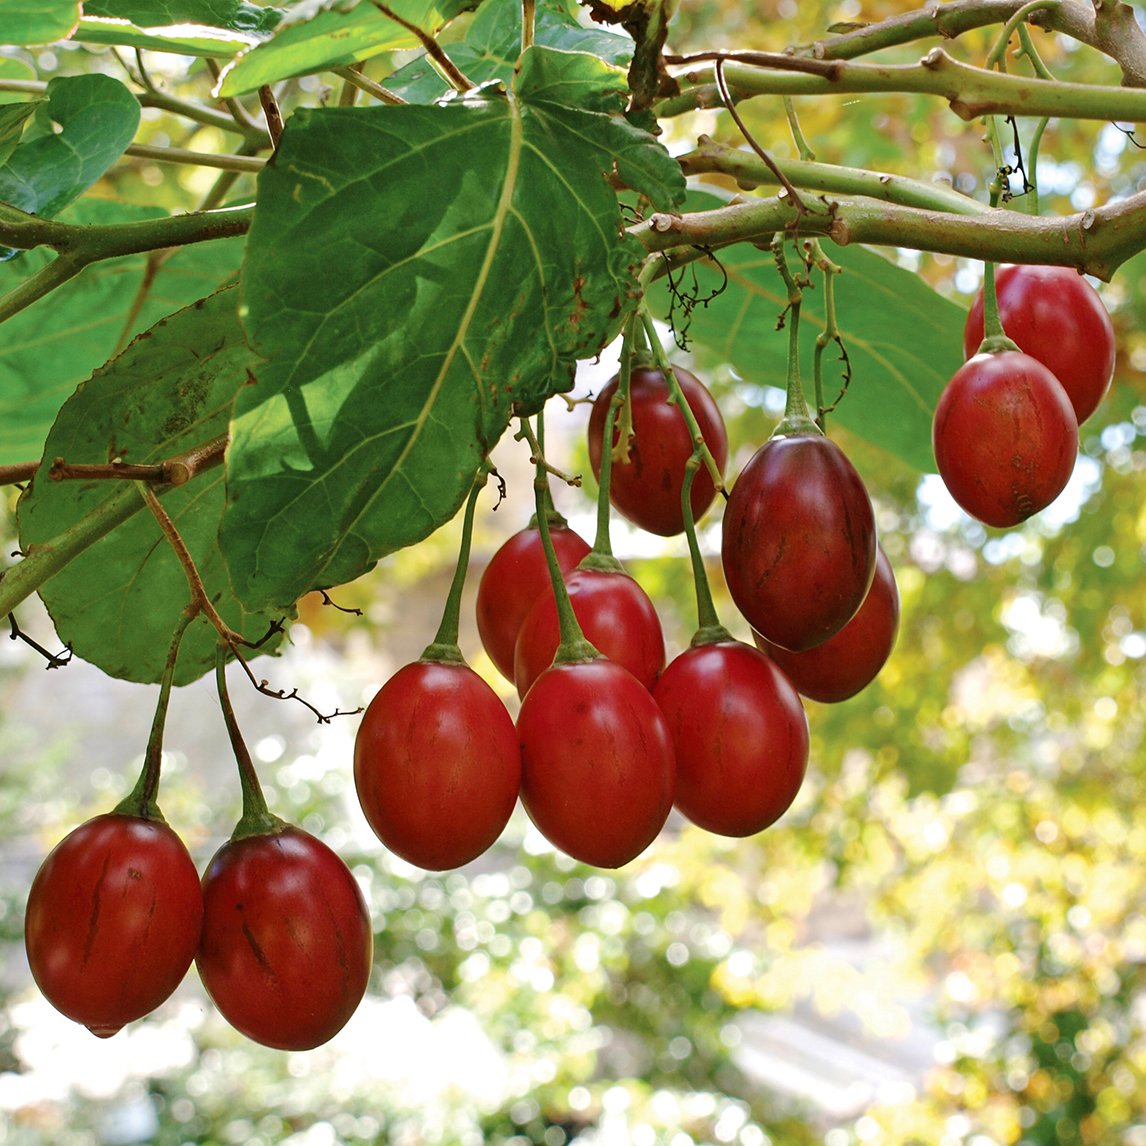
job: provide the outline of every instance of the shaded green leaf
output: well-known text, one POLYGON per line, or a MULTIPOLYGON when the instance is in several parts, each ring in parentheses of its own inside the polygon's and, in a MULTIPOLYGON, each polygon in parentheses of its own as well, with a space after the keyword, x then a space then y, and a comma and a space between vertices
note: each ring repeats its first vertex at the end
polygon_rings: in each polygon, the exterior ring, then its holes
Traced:
MULTIPOLYGON (((467 77, 479 84, 499 80, 507 85, 511 82, 515 65, 521 53, 521 6, 519 0, 485 0, 461 42, 449 45, 449 56, 467 77)), ((541 0, 536 9, 535 44, 567 51, 589 53, 610 64, 627 67, 632 51, 632 41, 628 37, 600 29, 583 27, 568 6, 560 0, 541 0)), ((432 103, 451 89, 424 56, 393 73, 385 82, 387 88, 413 103, 432 103)))
MULTIPOLYGON (((222 98, 242 94, 279 80, 366 60, 381 52, 418 46, 419 40, 399 22, 387 16, 368 0, 357 3, 306 5, 292 11, 277 28, 273 38, 246 51, 223 71, 217 92, 222 98)), ((434 36, 456 12, 456 6, 437 0, 393 0, 386 6, 403 19, 434 36)))
MULTIPOLYGON (((853 373, 848 391, 830 419, 923 472, 933 471, 931 419, 939 394, 962 361, 962 332, 966 311, 938 294, 922 279, 870 249, 824 244, 825 254, 844 269, 835 281, 837 316, 853 373)), ((786 294, 771 253, 745 244, 719 251, 719 261, 728 277, 727 288, 708 304, 694 309, 688 331, 698 358, 708 366, 729 363, 747 382, 784 388, 786 375, 788 330, 777 330, 777 320, 786 305, 786 294)), ((801 360, 805 389, 810 401, 814 342, 823 325, 824 293, 820 274, 814 273, 815 288, 804 291, 801 320, 801 360)), ((841 368, 834 345, 824 352, 825 400, 830 403, 840 391, 841 368)), ((723 276, 710 265, 696 264, 697 288, 701 298, 718 288, 723 276)), ((722 202, 711 195, 690 195, 689 209, 702 209, 722 202)), ((661 294, 660 313, 667 316, 670 304, 667 293, 661 294)), ((682 283, 691 291, 691 267, 682 283)))
POLYGON ((0 164, 5 163, 20 141, 26 121, 33 115, 41 101, 36 101, 0 105, 0 164))
POLYGON ((0 25, 4 43, 15 45, 39 45, 65 38, 74 27, 80 16, 80 5, 78 0, 0 0, 0 25))
MULTIPOLYGON (((238 269, 243 247, 242 239, 192 245, 152 261, 143 254, 102 261, 58 288, 47 298, 9 319, 3 326, 3 353, 0 357, 0 464, 13 464, 40 458, 44 441, 61 405, 80 383, 115 352, 117 345, 174 311, 207 294, 238 269)), ((125 222, 162 215, 159 211, 106 202, 82 201, 65 213, 67 220, 87 224, 125 222)), ((9 289, 50 261, 51 254, 38 249, 17 260, 0 266, 0 291, 9 289)))
POLYGON ((313 110, 296 113, 273 164, 263 172, 244 278, 247 330, 268 361, 255 370, 259 382, 239 395, 228 464, 232 498, 222 531, 239 592, 250 605, 294 601, 301 593, 354 579, 386 553, 420 540, 453 515, 467 492, 478 464, 504 431, 514 402, 532 405, 571 385, 575 358, 593 353, 614 334, 630 302, 641 252, 622 238, 617 197, 604 177, 621 153, 633 167, 637 147, 660 153, 660 146, 619 118, 500 97, 443 106, 313 110))
MULTIPOLYGON (((230 287, 160 322, 78 389, 61 410, 49 436, 45 462, 20 501, 18 520, 23 549, 46 544, 110 499, 140 497, 133 484, 104 480, 53 480, 48 474, 51 458, 62 457, 73 463, 101 463, 115 456, 134 463, 156 463, 225 434, 235 393, 245 383, 254 360, 236 315, 238 288, 230 287)), ((60 637, 79 655, 115 677, 151 683, 160 679, 170 637, 190 595, 184 570, 149 512, 145 508, 85 550, 40 588, 60 637)), ((191 553, 210 598, 229 625, 253 640, 267 632, 272 618, 244 611, 235 601, 217 542, 225 492, 221 465, 164 494, 163 503, 191 553)), ((209 624, 199 619, 187 631, 178 660, 177 683, 193 680, 214 666, 218 636, 209 624)))
POLYGON ((241 0, 85 0, 84 15, 127 20, 138 27, 147 28, 184 24, 194 24, 245 32, 269 32, 283 16, 278 9, 258 6, 241 0))
POLYGON ((43 123, 42 134, 19 144, 0 171, 0 199, 30 213, 50 217, 88 190, 120 157, 133 138, 140 119, 140 105, 123 84, 108 76, 98 74, 56 78, 48 83, 46 102, 38 107, 36 120, 43 123), (58 134, 50 125, 59 125, 58 134))

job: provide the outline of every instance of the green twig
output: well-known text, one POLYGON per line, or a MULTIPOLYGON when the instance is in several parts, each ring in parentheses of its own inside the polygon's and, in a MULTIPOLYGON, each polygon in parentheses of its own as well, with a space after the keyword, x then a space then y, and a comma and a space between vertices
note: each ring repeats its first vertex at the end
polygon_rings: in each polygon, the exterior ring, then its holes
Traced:
POLYGON ((350 91, 359 90, 384 104, 392 106, 405 106, 408 102, 400 96, 365 76, 361 71, 354 67, 337 67, 332 69, 334 73, 342 78, 350 91))
POLYGON ((162 162, 220 169, 241 173, 258 174, 266 165, 265 159, 240 155, 225 155, 196 151, 173 147, 163 147, 140 144, 131 144, 125 151, 125 155, 162 162))
MULTIPOLYGON (((790 97, 784 97, 784 107, 790 130, 794 140, 800 160, 807 162, 813 162, 816 157, 804 134, 797 115, 794 100, 790 97)), ((776 160, 776 165, 779 170, 784 171, 784 165, 776 160)))
MULTIPOLYGON (((804 160, 783 159, 774 161, 790 182, 801 189, 843 195, 857 195, 926 210, 966 215, 985 214, 988 209, 984 204, 949 187, 889 173, 804 160)), ((695 149, 680 156, 678 160, 685 175, 716 173, 728 175, 742 188, 778 183, 771 169, 754 154, 716 141, 702 134, 695 149)))
POLYGON ((0 323, 26 308, 94 263, 114 257, 246 234, 253 216, 253 205, 121 224, 89 225, 70 224, 25 214, 8 208, 0 219, 0 244, 22 250, 46 246, 58 251, 56 258, 0 297, 0 323))
POLYGON ((369 0, 384 16, 392 20, 407 31, 417 39, 425 51, 429 60, 441 74, 448 84, 458 92, 463 94, 474 89, 476 85, 461 72, 437 42, 417 25, 407 20, 394 11, 382 0, 369 0))
POLYGON ((1034 0, 1030 3, 1026 3, 1006 21, 992 49, 985 62, 985 67, 989 69, 996 67, 1002 72, 1006 72, 1005 56, 1010 40, 1016 30, 1025 24, 1027 16, 1037 11, 1051 9, 1056 6, 1057 0, 1034 0))
MULTIPOLYGON (((922 5, 917 9, 818 41, 809 47, 808 53, 820 61, 853 59, 873 52, 918 40, 939 37, 950 40, 968 31, 1003 22, 1026 5, 1026 0, 954 0, 943 3, 922 5)), ((1122 70, 1124 86, 1139 87, 1146 83, 1146 33, 1138 26, 1134 7, 1123 4, 1098 4, 1061 0, 1057 3, 1041 5, 1045 9, 1032 22, 1048 31, 1061 33, 1104 53, 1116 62, 1122 70)))

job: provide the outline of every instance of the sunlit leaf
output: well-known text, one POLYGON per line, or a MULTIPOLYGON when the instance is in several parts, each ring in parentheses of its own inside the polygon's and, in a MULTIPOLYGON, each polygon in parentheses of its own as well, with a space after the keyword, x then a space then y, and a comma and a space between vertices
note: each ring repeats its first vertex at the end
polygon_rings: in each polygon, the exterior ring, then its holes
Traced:
POLYGON ((223 534, 240 594, 250 603, 292 602, 305 591, 353 580, 383 555, 425 537, 455 513, 483 456, 504 432, 514 403, 532 407, 545 396, 570 387, 575 358, 592 353, 614 333, 629 302, 640 251, 622 239, 617 196, 604 177, 614 165, 655 200, 668 205, 683 191, 676 165, 655 141, 615 115, 526 100, 564 79, 600 74, 601 62, 534 47, 521 70, 520 95, 447 106, 316 110, 297 113, 271 166, 262 174, 244 281, 247 326, 256 349, 268 358, 239 397, 228 464, 231 498, 223 534))
POLYGON ((198 57, 229 59, 259 41, 255 35, 231 30, 217 30, 201 26, 177 26, 169 31, 162 28, 143 29, 123 21, 92 17, 84 17, 74 32, 72 38, 83 43, 112 45, 198 57))
MULTIPOLYGON (((507 84, 511 81, 514 67, 521 52, 521 6, 519 0, 485 0, 460 43, 449 45, 449 57, 469 79, 478 84, 498 80, 507 84)), ((544 0, 536 6, 535 43, 567 51, 593 54, 607 63, 627 66, 632 50, 632 41, 628 37, 602 29, 583 26, 562 0, 544 0)), ((429 103, 445 94, 450 88, 424 56, 395 72, 384 81, 386 87, 411 102, 429 103)))
MULTIPOLYGON (((419 46, 419 39, 398 20, 392 19, 369 0, 359 2, 312 5, 293 10, 277 29, 272 39, 247 51, 224 70, 217 90, 220 97, 234 96, 289 77, 359 62, 385 51, 419 46)), ((434 36, 459 9, 449 0, 393 0, 385 6, 408 24, 413 25, 434 36)))
POLYGON ((126 20, 139 27, 149 28, 185 24, 192 24, 245 32, 267 32, 278 23, 282 14, 276 7, 262 7, 239 0, 84 0, 84 16, 98 16, 126 20))
POLYGON ((80 15, 80 6, 77 0, 0 0, 0 29, 5 43, 15 45, 36 45, 49 43, 66 37, 75 25, 80 15))

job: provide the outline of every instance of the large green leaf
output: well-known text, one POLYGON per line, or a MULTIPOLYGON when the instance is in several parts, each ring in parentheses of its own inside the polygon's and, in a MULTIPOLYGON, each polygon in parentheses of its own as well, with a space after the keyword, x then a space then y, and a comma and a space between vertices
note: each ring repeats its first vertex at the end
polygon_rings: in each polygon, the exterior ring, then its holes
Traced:
POLYGON ((274 162, 263 173, 243 281, 248 331, 266 361, 239 396, 228 464, 231 499, 222 532, 238 591, 252 608, 289 602, 311 589, 357 578, 384 554, 420 540, 453 515, 472 482, 474 470, 505 429, 515 401, 529 405, 570 386, 575 358, 595 352, 615 331, 630 303, 641 252, 622 238, 617 196, 605 178, 615 165, 660 204, 670 206, 684 190, 677 166, 655 140, 611 114, 527 101, 527 97, 590 74, 600 76, 601 61, 533 47, 524 60, 517 94, 445 106, 314 110, 295 114, 274 162))
MULTIPOLYGON (((243 244, 241 239, 191 245, 162 258, 150 269, 147 255, 135 255, 99 262, 5 323, 0 338, 0 465, 36 460, 42 455, 44 440, 62 403, 91 373, 115 352, 117 345, 181 307, 211 292, 239 268, 243 244)), ((74 205, 64 216, 68 221, 86 224, 125 222, 163 214, 153 210, 85 200, 74 205)), ((38 250, 0 266, 0 292, 8 289, 46 264, 54 256, 38 250)))
MULTIPOLYGON (((223 97, 238 95, 287 78, 339 66, 347 66, 387 51, 418 46, 419 40, 399 22, 383 14, 373 3, 336 0, 334 4, 327 2, 300 5, 290 12, 276 30, 273 38, 246 51, 222 73, 218 94, 223 97)), ((388 0, 387 7, 403 20, 434 36, 466 4, 453 0, 388 0)))
MULTIPOLYGON (((498 80, 508 84, 521 51, 521 0, 486 0, 468 28, 464 41, 449 46, 450 58, 469 79, 478 84, 498 80)), ((611 64, 627 66, 633 47, 632 40, 626 36, 596 28, 586 28, 579 23, 573 10, 561 0, 540 0, 536 7, 535 40, 537 44, 567 51, 589 53, 611 64)), ((424 55, 394 73, 384 81, 387 88, 412 103, 432 103, 450 90, 439 74, 424 55)))
MULTIPOLYGON (((20 541, 25 551, 49 542, 112 498, 140 498, 132 483, 103 480, 53 480, 47 471, 56 456, 73 463, 102 463, 114 455, 135 463, 157 462, 226 433, 235 392, 243 385, 254 362, 237 317, 237 288, 231 286, 159 323, 88 381, 65 404, 49 436, 45 461, 19 504, 20 541)), ((151 514, 145 508, 81 553, 39 589, 61 637, 79 655, 113 676, 152 683, 160 678, 170 637, 190 595, 184 571, 151 514)), ((225 493, 221 465, 164 494, 163 503, 189 548, 211 600, 230 626, 254 640, 267 632, 271 618, 247 612, 235 602, 217 540, 225 493)), ((188 630, 180 653, 177 682, 193 680, 214 665, 217 636, 209 624, 199 620, 188 630)))
POLYGON ((80 196, 116 162, 132 140, 140 120, 140 105, 121 82, 103 74, 58 77, 48 82, 46 103, 39 105, 35 118, 42 133, 19 144, 0 170, 0 199, 28 212, 49 217, 80 196))
POLYGON ((246 32, 267 32, 281 20, 282 13, 276 8, 255 6, 242 0, 85 0, 84 15, 126 20, 137 26, 147 28, 186 24, 192 24, 246 32))
MULTIPOLYGON (((825 245, 825 253, 844 269, 835 280, 837 317, 850 361, 852 377, 848 391, 830 419, 923 472, 934 470, 930 441, 932 412, 943 387, 962 362, 962 331, 966 311, 934 291, 925 281, 871 249, 825 245)), ((707 305, 694 310, 688 332, 698 358, 708 366, 730 363, 747 382, 784 388, 789 331, 777 329, 777 318, 786 306, 786 293, 771 253, 745 244, 719 251, 719 261, 728 277, 727 288, 707 305)), ((809 400, 814 342, 823 325, 824 292, 817 273, 814 289, 804 290, 801 321, 801 364, 809 400)), ((839 390, 840 367, 834 347, 824 351, 825 397, 830 402, 839 390)), ((709 264, 696 264, 699 292, 702 297, 719 287, 723 276, 709 264)), ((721 203, 714 196, 690 195, 690 210, 721 203)), ((659 307, 667 315, 669 300, 662 292, 659 307)))
POLYGON ((67 37, 79 18, 80 6, 78 0, 0 0, 0 36, 5 44, 18 45, 32 45, 45 44, 67 37))

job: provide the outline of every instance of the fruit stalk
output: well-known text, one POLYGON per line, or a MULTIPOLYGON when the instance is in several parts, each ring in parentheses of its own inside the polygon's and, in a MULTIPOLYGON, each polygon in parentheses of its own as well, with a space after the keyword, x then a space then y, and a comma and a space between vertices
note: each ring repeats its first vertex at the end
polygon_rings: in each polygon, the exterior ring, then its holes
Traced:
POLYGON ((140 775, 133 789, 113 810, 113 814, 128 815, 165 822, 157 803, 161 772, 163 736, 178 655, 183 636, 189 624, 199 612, 197 605, 191 604, 184 611, 173 635, 160 684, 160 691, 140 775))
POLYGON ((634 323, 630 320, 625 327, 622 342, 618 387, 605 417, 598 485, 596 527, 592 550, 582 562, 581 567, 610 572, 621 571, 621 567, 612 551, 610 533, 611 512, 610 489, 614 449, 613 440, 618 414, 623 412, 620 448, 626 454, 633 426, 629 415, 629 397, 632 371, 634 323))
POLYGON ((234 841, 253 836, 278 832, 286 826, 286 822, 269 810, 251 757, 243 739, 228 693, 225 674, 226 660, 226 647, 221 643, 216 660, 216 681, 219 701, 231 745, 237 762, 242 793, 242 811, 240 819, 230 838, 234 841))
POLYGON ((733 639, 732 635, 720 622, 711 591, 697 536, 691 502, 691 492, 693 481, 701 463, 699 446, 686 464, 682 493, 682 511, 693 576, 696 599, 698 627, 690 643, 694 646, 733 639))
POLYGON ((687 400, 660 341, 653 319, 647 308, 641 306, 641 318, 657 368, 662 372, 669 385, 670 399, 680 411, 694 443, 694 450, 698 450, 701 461, 709 471, 716 490, 723 494, 725 490, 722 471, 719 464, 706 443, 697 418, 687 400))
POLYGON ((787 322, 789 337, 787 365, 785 414, 773 433, 777 435, 787 435, 797 433, 809 433, 819 435, 822 431, 811 416, 803 389, 799 359, 799 326, 802 301, 802 288, 790 271, 784 251, 785 235, 779 232, 773 239, 771 245, 777 268, 785 284, 787 292, 787 306, 780 319, 780 324, 787 322))
POLYGON ((545 510, 548 488, 547 471, 539 443, 527 418, 521 418, 521 431, 531 448, 536 471, 534 480, 537 524, 556 602, 560 639, 553 664, 595 659, 601 656, 599 650, 586 639, 574 612, 556 555, 545 510))
POLYGON ((433 640, 422 653, 420 660, 460 664, 465 663, 459 644, 460 614, 462 597, 470 557, 476 501, 486 483, 491 467, 487 460, 479 468, 465 506, 459 554, 450 588, 446 600, 440 624, 433 640))

